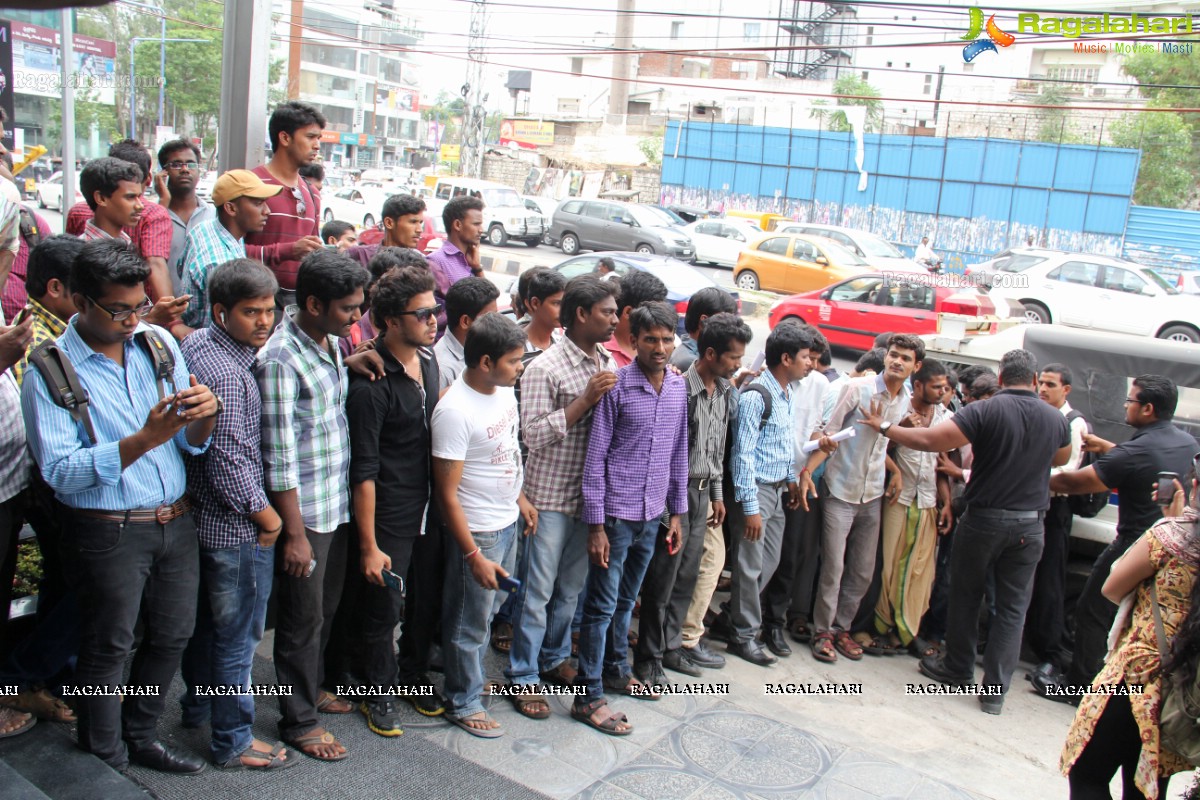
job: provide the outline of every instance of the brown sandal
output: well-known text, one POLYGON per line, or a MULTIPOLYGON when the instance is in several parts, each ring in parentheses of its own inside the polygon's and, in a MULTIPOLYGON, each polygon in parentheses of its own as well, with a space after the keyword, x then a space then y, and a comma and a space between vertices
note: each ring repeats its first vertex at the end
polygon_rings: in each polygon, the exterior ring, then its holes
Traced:
POLYGON ((838 631, 834 638, 834 646, 840 654, 851 660, 861 660, 863 656, 863 648, 845 631, 838 631))
POLYGON ((332 714, 350 714, 354 712, 354 706, 348 701, 338 697, 329 692, 320 689, 317 700, 316 709, 319 713, 332 714))
POLYGON ((813 636, 810 647, 813 655, 816 660, 827 663, 835 663, 837 660, 837 654, 833 642, 833 633, 829 631, 823 631, 813 636))
POLYGON ((607 705, 607 701, 602 698, 583 704, 575 703, 571 710, 571 716, 575 719, 586 724, 603 733, 615 736, 624 736, 633 733, 633 727, 629 725, 627 716, 623 713, 617 712, 607 705))
POLYGON ((286 742, 289 746, 311 758, 322 761, 340 761, 348 757, 348 752, 330 731, 325 731, 319 735, 313 732, 286 742), (330 745, 342 748, 342 752, 332 757, 323 756, 316 753, 315 748, 323 745, 330 745), (306 748, 314 748, 313 752, 306 748))
POLYGON ((513 692, 509 697, 516 711, 527 718, 538 720, 543 720, 551 717, 551 710, 548 699, 536 685, 523 686, 514 684, 511 688, 513 692))
POLYGON ((541 673, 542 679, 546 682, 567 687, 572 686, 578 674, 577 670, 570 665, 568 661, 563 661, 552 669, 541 673))
POLYGON ((652 691, 652 687, 644 683, 635 676, 631 674, 623 678, 611 678, 605 677, 602 682, 606 690, 643 700, 657 700, 661 699, 661 693, 652 691))
POLYGON ((77 719, 72 709, 62 700, 52 695, 45 689, 34 691, 24 691, 14 696, 5 699, 1 704, 20 711, 31 713, 41 719, 53 722, 74 723, 77 719))
POLYGON ((510 622, 502 622, 494 625, 491 635, 490 644, 493 650, 502 655, 508 655, 511 651, 513 640, 513 628, 510 622))

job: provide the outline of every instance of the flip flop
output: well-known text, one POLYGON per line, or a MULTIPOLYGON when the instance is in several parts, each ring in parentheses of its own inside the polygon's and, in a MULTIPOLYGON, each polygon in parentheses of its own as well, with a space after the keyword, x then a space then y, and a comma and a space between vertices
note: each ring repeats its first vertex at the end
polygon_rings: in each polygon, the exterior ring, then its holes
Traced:
POLYGON ((495 721, 484 712, 482 718, 478 718, 476 714, 468 717, 463 717, 446 712, 443 716, 446 720, 474 736, 485 739, 494 739, 499 738, 504 735, 504 730, 502 726, 488 729, 483 729, 472 727, 467 720, 475 718, 479 721, 495 721))
POLYGON ((52 695, 45 689, 34 691, 25 691, 4 700, 2 704, 16 710, 33 714, 40 719, 54 722, 75 723, 77 719, 72 709, 62 700, 52 695))
POLYGON ((508 696, 517 712, 526 717, 537 720, 543 720, 551 717, 551 710, 548 697, 542 693, 540 687, 533 685, 526 686, 512 685, 513 693, 508 696))
POLYGON ((252 745, 241 753, 234 756, 227 762, 214 764, 220 769, 227 771, 276 771, 289 768, 298 763, 298 759, 289 757, 285 759, 281 757, 285 748, 282 743, 278 743, 269 751, 258 750, 252 745), (269 761, 264 765, 247 765, 241 761, 242 756, 246 756, 269 761))
POLYGON ((355 708, 353 704, 327 691, 321 690, 318 695, 316 706, 316 710, 320 713, 331 714, 350 714, 354 713, 355 708), (344 711, 342 706, 338 704, 344 704, 344 711))
POLYGON ((17 720, 23 715, 26 717, 25 721, 16 728, 0 734, 0 738, 6 738, 19 735, 28 731, 37 723, 37 717, 32 714, 15 709, 4 707, 0 707, 0 725, 17 720))
POLYGON ((286 744, 308 757, 321 761, 341 761, 348 757, 349 751, 344 752, 332 757, 325 757, 309 752, 303 748, 319 745, 337 745, 341 744, 331 732, 326 731, 322 734, 309 734, 289 740, 285 740, 286 744))

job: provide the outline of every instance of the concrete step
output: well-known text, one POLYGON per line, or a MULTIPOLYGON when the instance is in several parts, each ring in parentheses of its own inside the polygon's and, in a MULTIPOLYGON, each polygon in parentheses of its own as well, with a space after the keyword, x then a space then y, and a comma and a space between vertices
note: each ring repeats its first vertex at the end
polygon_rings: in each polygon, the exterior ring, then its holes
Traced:
POLYGON ((147 800, 148 793, 94 756, 79 749, 65 725, 40 721, 33 729, 23 734, 0 740, 0 788, 0 794, 7 800, 43 799, 58 800, 147 800), (10 790, 14 784, 19 787, 28 786, 27 794, 11 795, 10 790), (21 780, 10 782, 9 775, 14 774, 21 780))

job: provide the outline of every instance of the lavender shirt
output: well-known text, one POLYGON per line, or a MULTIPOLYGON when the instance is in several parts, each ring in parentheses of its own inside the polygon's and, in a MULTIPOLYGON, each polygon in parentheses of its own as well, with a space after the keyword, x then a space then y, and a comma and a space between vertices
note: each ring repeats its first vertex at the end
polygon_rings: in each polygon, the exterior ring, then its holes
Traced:
POLYGON ((661 392, 655 392, 636 362, 618 370, 617 384, 599 401, 594 414, 583 473, 583 523, 602 524, 607 516, 629 521, 647 521, 660 517, 666 507, 672 515, 685 515, 688 510, 687 486, 688 478, 687 389, 684 378, 669 371, 664 376, 661 392))

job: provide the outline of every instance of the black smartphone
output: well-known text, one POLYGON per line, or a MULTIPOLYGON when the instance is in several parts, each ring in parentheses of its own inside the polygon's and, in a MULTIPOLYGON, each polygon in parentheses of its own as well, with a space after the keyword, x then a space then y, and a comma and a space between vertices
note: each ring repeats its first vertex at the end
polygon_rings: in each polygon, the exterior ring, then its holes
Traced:
POLYGON ((29 305, 22 307, 11 324, 15 327, 23 323, 31 314, 31 308, 29 305))
POLYGON ((385 568, 380 570, 385 586, 397 591, 403 593, 404 589, 404 582, 402 577, 388 569, 385 568))
POLYGON ((1175 472, 1158 472, 1158 480, 1156 488, 1156 502, 1160 505, 1166 505, 1170 504, 1174 496, 1176 490, 1174 484, 1180 478, 1175 472))
POLYGON ((499 588, 502 590, 507 591, 511 594, 515 594, 521 587, 521 582, 517 579, 509 576, 507 577, 502 577, 498 579, 499 588))

